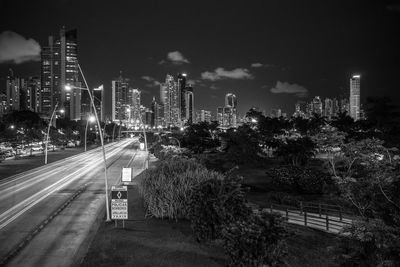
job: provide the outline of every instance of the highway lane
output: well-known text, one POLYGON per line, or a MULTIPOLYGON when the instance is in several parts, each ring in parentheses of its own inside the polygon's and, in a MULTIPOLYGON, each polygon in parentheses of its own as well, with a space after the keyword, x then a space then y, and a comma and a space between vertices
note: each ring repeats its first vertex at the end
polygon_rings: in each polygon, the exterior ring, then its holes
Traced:
MULTIPOLYGON (((31 231, 69 198, 78 189, 85 184, 94 192, 97 200, 104 196, 104 178, 102 154, 100 149, 95 149, 33 170, 25 173, 16 175, 0 182, 0 257, 3 257, 31 231)), ((136 151, 128 146, 134 141, 131 139, 127 139, 114 144, 107 145, 106 150, 110 187, 122 169, 120 165, 129 160, 136 151)), ((92 204, 87 203, 88 207, 92 204)))

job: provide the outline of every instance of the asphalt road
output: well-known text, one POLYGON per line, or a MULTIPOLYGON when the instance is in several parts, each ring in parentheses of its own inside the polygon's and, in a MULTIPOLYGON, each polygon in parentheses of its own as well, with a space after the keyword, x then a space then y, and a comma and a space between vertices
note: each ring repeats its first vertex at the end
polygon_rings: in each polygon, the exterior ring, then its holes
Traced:
MULTIPOLYGON (((69 199, 81 189, 81 193, 53 219, 32 238, 8 263, 11 266, 70 266, 76 259, 78 252, 90 233, 100 212, 104 212, 105 197, 104 190, 104 167, 101 148, 98 148, 5 179, 0 182, 0 260, 4 258, 55 212, 69 199)), ((108 183, 109 187, 119 183, 122 167, 133 166, 137 169, 144 165, 145 153, 134 148, 132 139, 126 139, 106 146, 108 183)))

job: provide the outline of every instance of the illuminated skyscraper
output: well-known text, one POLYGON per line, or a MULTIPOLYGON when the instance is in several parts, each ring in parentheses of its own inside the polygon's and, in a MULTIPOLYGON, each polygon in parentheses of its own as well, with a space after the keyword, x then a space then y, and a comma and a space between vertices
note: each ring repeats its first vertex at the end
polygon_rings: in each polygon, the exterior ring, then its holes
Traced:
POLYGON ((321 116, 323 115, 323 105, 321 100, 319 96, 315 96, 312 102, 313 106, 313 113, 315 113, 321 116))
POLYGON ((134 124, 136 121, 140 121, 140 119, 139 117, 141 113, 140 114, 141 98, 141 91, 138 89, 134 89, 130 88, 129 90, 130 108, 131 115, 130 116, 132 122, 133 120, 134 124))
POLYGON ((164 122, 166 127, 175 126, 179 127, 183 125, 181 125, 181 99, 179 87, 179 83, 174 81, 173 76, 167 74, 166 76, 165 83, 160 83, 160 98, 163 105, 164 111, 164 122))
POLYGON ((231 93, 227 93, 225 97, 225 107, 218 107, 217 110, 217 120, 219 124, 219 126, 224 128, 237 127, 237 99, 235 95, 231 93))
POLYGON ((6 98, 7 96, 6 112, 9 112, 15 110, 20 110, 21 108, 21 94, 25 84, 25 80, 14 76, 12 71, 10 71, 10 75, 8 77, 7 75, 6 84, 6 98))
POLYGON ((360 119, 360 75, 353 75, 350 79, 350 96, 349 100, 350 106, 350 116, 356 121, 360 119))
POLYGON ((112 81, 112 121, 123 121, 128 120, 129 116, 128 112, 127 111, 130 107, 131 100, 130 100, 128 96, 129 88, 129 79, 121 77, 123 76, 120 73, 120 77, 112 81))
POLYGON ((64 27, 60 31, 60 35, 58 39, 54 39, 53 36, 49 36, 48 45, 42 48, 41 57, 41 74, 40 111, 48 115, 50 115, 57 103, 65 109, 65 116, 71 119, 77 120, 81 119, 81 99, 83 93, 84 103, 83 112, 87 113, 90 105, 87 91, 75 90, 68 92, 64 89, 66 84, 82 87, 79 78, 77 40, 77 29, 66 31, 64 27))

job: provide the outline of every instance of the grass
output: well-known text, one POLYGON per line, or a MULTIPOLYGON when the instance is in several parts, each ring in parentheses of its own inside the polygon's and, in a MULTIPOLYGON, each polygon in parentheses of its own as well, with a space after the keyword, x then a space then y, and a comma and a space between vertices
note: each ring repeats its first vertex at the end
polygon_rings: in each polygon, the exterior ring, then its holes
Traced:
POLYGON ((173 220, 164 220, 152 218, 145 218, 143 203, 136 188, 129 188, 129 220, 125 222, 125 229, 122 228, 121 222, 119 222, 119 227, 115 228, 114 223, 108 224, 101 224, 93 240, 87 254, 79 266, 175 266, 208 266, 212 267, 222 266, 226 266, 227 262, 227 258, 224 254, 221 246, 214 243, 200 244, 194 239, 189 221, 181 220, 177 222, 173 220))

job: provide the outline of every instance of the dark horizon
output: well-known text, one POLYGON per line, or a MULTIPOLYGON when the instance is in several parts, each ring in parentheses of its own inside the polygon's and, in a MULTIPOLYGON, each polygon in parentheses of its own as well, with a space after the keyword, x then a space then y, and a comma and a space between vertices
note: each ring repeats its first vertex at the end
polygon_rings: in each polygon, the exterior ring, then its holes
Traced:
MULTIPOLYGON (((395 77, 399 74, 400 44, 396 37, 400 35, 400 13, 397 1, 338 1, 326 3, 319 1, 309 1, 301 3, 289 1, 267 3, 252 1, 246 3, 234 1, 216 3, 204 1, 190 5, 182 1, 134 3, 113 2, 113 6, 103 3, 82 2, 65 0, 55 3, 48 1, 25 3, 18 1, 0 3, 0 7, 6 15, 1 18, 0 34, 6 31, 12 31, 27 39, 33 38, 42 47, 47 45, 48 35, 57 36, 61 26, 65 25, 67 29, 77 28, 79 61, 91 87, 96 87, 103 83, 106 89, 111 90, 111 79, 118 77, 120 72, 126 77, 131 79, 131 86, 142 90, 142 103, 148 107, 153 96, 159 97, 159 83, 164 81, 166 74, 188 73, 188 79, 194 81, 195 108, 210 110, 215 114, 217 106, 223 106, 225 93, 237 94, 239 113, 244 114, 252 105, 268 112, 274 108, 279 108, 291 115, 298 100, 310 101, 314 96, 329 97, 349 96, 349 78, 356 73, 361 75, 361 98, 363 104, 367 96, 390 96, 397 102, 400 98, 395 77), (19 10, 17 18, 13 10, 19 10)), ((17 77, 40 75, 40 61, 30 61, 17 64, 10 61, 0 61, 0 89, 4 90, 8 69, 12 68, 17 77)))

